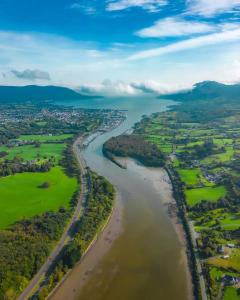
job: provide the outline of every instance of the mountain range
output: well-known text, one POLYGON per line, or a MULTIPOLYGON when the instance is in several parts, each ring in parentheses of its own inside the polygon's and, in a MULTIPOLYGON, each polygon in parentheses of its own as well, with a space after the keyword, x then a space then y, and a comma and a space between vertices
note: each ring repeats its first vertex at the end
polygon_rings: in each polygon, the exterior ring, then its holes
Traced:
POLYGON ((29 101, 33 102, 50 101, 75 101, 84 99, 93 98, 90 96, 86 96, 79 93, 71 89, 63 87, 55 86, 45 86, 29 85, 27 86, 0 86, 0 103, 12 103, 29 101))
POLYGON ((233 101, 240 101, 240 84, 236 84, 228 85, 220 83, 213 81, 206 81, 195 84, 192 89, 188 91, 184 91, 172 94, 159 96, 161 97, 159 98, 170 99, 180 101, 187 101, 208 100, 213 99, 233 101))

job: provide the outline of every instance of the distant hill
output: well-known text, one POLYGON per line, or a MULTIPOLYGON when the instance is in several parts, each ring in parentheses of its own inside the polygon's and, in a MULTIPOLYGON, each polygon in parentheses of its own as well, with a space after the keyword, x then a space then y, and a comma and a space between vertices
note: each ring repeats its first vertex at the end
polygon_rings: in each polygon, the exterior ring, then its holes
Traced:
POLYGON ((56 101, 77 100, 86 99, 92 97, 83 95, 71 89, 63 87, 55 86, 42 86, 31 85, 27 86, 0 86, 0 103, 10 103, 30 101, 34 102, 49 101, 56 101))
POLYGON ((215 99, 233 101, 240 101, 240 84, 228 85, 212 81, 206 81, 195 84, 192 90, 168 95, 160 96, 160 98, 170 99, 180 101, 190 101, 195 100, 193 101, 202 100, 206 100, 215 99))

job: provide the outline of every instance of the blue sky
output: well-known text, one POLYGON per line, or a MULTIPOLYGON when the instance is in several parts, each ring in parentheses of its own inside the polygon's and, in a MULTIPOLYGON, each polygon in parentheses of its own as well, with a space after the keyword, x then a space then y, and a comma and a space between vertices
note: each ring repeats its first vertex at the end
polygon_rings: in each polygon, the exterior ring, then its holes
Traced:
POLYGON ((196 82, 204 80, 216 80, 229 83, 240 81, 240 0, 93 0, 89 1, 79 0, 0 0, 0 48, 1 84, 55 84, 76 87, 85 92, 122 95, 127 94, 135 95, 145 91, 152 91, 158 93, 162 93, 190 86, 196 82))

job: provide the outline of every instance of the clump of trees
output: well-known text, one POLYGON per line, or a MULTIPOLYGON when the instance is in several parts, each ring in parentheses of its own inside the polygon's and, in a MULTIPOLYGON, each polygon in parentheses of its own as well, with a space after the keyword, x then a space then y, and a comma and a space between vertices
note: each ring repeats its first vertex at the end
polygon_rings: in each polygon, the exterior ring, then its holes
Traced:
POLYGON ((6 144, 10 139, 14 139, 18 137, 21 131, 20 130, 20 129, 13 126, 5 125, 7 126, 3 126, 0 130, 0 146, 6 144))
POLYGON ((8 155, 8 152, 4 151, 0 151, 0 158, 2 158, 8 155))
POLYGON ((131 157, 138 160, 142 163, 147 166, 152 166, 159 167, 164 166, 165 162, 165 155, 161 151, 156 145, 152 144, 139 135, 132 134, 134 135, 123 135, 116 137, 114 137, 107 141, 103 146, 103 153, 107 156, 109 156, 109 153, 117 156, 126 157, 131 157))
POLYGON ((42 189, 46 189, 50 187, 50 183, 48 182, 43 182, 43 183, 38 186, 38 187, 42 189))
POLYGON ((62 208, 57 212, 48 212, 42 215, 36 216, 31 219, 26 219, 18 222, 9 228, 10 229, 0 231, 0 299, 16 299, 19 294, 23 291, 29 281, 39 269, 49 254, 53 245, 60 237, 67 221, 70 217, 71 213, 63 208, 62 208))
MULTIPOLYGON (((192 147, 186 148, 186 150, 178 155, 181 159, 183 161, 187 162, 187 164, 189 164, 189 160, 201 160, 211 155, 217 154, 225 152, 225 151, 224 147, 218 148, 217 148, 212 139, 206 139, 203 144, 197 144, 192 147)), ((186 138, 186 142, 188 141, 186 138)))
POLYGON ((54 160, 50 158, 50 159, 47 160, 40 164, 36 162, 33 162, 29 161, 25 162, 22 158, 18 157, 16 157, 12 160, 5 159, 4 161, 0 162, 0 177, 2 177, 12 175, 17 173, 32 172, 48 172, 54 165, 54 160))

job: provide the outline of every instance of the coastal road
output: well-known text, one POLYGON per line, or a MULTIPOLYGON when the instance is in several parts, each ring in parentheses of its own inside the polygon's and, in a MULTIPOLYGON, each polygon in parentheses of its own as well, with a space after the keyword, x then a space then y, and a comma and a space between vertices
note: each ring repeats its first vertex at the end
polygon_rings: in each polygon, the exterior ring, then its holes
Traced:
POLYGON ((206 294, 206 289, 204 277, 202 269, 202 267, 198 252, 197 241, 196 243, 197 237, 197 233, 196 233, 192 222, 190 221, 188 221, 189 226, 192 238, 195 255, 197 268, 197 271, 199 275, 199 281, 201 293, 202 300, 208 300, 207 293, 206 294))
POLYGON ((83 141, 82 137, 76 140, 73 145, 73 150, 78 161, 79 167, 81 171, 81 192, 73 215, 71 219, 66 227, 62 236, 60 240, 48 258, 37 273, 30 282, 28 286, 18 298, 18 300, 25 300, 32 295, 37 288, 38 288, 39 284, 43 282, 47 273, 51 267, 54 261, 60 253, 65 245, 70 241, 72 237, 71 234, 73 229, 81 214, 82 206, 85 200, 87 191, 87 187, 85 175, 86 175, 86 164, 84 160, 81 155, 81 152, 79 146, 83 141))

